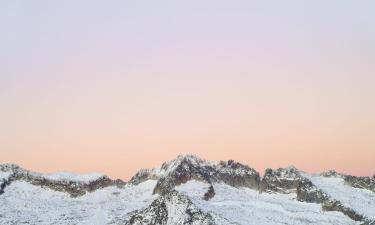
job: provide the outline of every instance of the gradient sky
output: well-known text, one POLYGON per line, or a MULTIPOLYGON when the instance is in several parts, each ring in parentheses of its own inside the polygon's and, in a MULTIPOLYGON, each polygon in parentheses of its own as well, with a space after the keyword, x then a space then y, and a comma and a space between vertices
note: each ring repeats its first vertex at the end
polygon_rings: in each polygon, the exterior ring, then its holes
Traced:
POLYGON ((100 171, 113 177, 127 179, 142 167, 154 167, 183 153, 193 153, 210 160, 233 159, 245 163, 262 172, 267 167, 284 167, 292 164, 305 171, 316 172, 334 168, 339 171, 359 175, 375 174, 375 1, 318 0, 310 1, 196 1, 21 1, 0 1, 0 163, 15 163, 29 169, 44 172, 64 171, 83 172, 100 171))

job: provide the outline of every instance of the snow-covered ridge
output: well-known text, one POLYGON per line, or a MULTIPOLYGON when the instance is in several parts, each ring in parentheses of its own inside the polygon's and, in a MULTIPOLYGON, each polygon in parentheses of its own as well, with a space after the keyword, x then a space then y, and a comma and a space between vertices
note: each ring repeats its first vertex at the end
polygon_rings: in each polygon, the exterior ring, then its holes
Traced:
POLYGON ((7 174, 7 179, 3 179, 2 183, 0 185, 0 194, 2 194, 11 183, 17 181, 24 181, 34 185, 49 188, 56 191, 65 192, 69 193, 73 197, 77 197, 96 190, 102 188, 113 185, 124 185, 125 183, 120 180, 112 180, 105 175, 97 173, 84 174, 68 173, 67 172, 46 174, 39 173, 27 170, 13 164, 2 164, 0 167, 0 174, 7 174))
POLYGON ((375 192, 371 189, 375 183, 375 177, 357 177, 330 171, 319 174, 308 174, 292 166, 276 169, 267 169, 262 178, 253 168, 232 160, 224 161, 207 161, 193 155, 180 155, 175 159, 164 163, 159 167, 152 169, 142 169, 126 184, 121 181, 112 180, 105 175, 97 173, 84 174, 66 173, 42 174, 26 170, 12 164, 0 164, 0 224, 22 224, 27 221, 31 224, 101 224, 152 225, 156 224, 169 225, 204 225, 299 224, 375 225, 375 192))
POLYGON ((204 160, 194 155, 179 155, 176 159, 163 163, 160 167, 152 169, 144 169, 139 171, 130 181, 130 183, 136 184, 149 179, 158 179, 158 184, 155 190, 156 192, 161 191, 167 191, 175 186, 193 179, 204 181, 208 183, 217 182, 223 182, 235 186, 246 186, 254 188, 258 187, 260 178, 259 173, 254 169, 232 160, 226 161, 221 161, 217 162, 204 160))
POLYGON ((103 174, 99 173, 91 173, 83 174, 67 172, 49 173, 46 174, 30 171, 22 168, 17 165, 13 164, 0 164, 0 169, 1 173, 5 173, 21 176, 34 177, 43 178, 47 180, 55 181, 70 182, 74 182, 89 183, 99 179, 106 178, 107 178, 107 176, 103 174))

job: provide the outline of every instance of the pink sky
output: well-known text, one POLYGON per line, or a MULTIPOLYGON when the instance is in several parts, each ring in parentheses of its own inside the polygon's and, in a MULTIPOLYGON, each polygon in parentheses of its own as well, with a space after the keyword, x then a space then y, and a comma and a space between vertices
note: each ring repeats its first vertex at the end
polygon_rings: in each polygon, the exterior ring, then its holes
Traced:
POLYGON ((192 153, 210 160, 237 160, 255 168, 262 173, 266 167, 276 168, 293 165, 310 173, 332 169, 356 175, 371 175, 375 173, 375 29, 372 1, 350 2, 344 1, 304 3, 297 1, 286 3, 258 3, 247 1, 168 2, 144 4, 124 1, 106 4, 94 1, 87 5, 75 1, 56 3, 38 1, 31 3, 13 1, 0 5, 0 109, 0 163, 15 163, 29 169, 44 172, 67 170, 75 172, 103 172, 115 178, 129 179, 139 168, 154 167, 183 153, 192 153))

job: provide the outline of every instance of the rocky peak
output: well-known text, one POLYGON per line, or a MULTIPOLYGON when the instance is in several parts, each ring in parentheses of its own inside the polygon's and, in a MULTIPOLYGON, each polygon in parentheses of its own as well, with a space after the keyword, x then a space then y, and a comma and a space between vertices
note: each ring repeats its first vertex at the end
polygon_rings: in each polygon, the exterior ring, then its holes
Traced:
POLYGON ((194 168, 197 168, 202 166, 208 162, 201 159, 194 155, 179 155, 176 159, 166 162, 163 163, 160 167, 151 169, 142 169, 137 172, 131 179, 128 183, 135 184, 135 185, 147 180, 158 180, 162 178, 164 178, 176 173, 176 171, 187 170, 194 170, 194 168))
POLYGON ((180 167, 186 168, 186 169, 190 167, 197 167, 204 166, 211 163, 210 162, 202 159, 201 159, 195 155, 187 154, 185 155, 178 155, 177 158, 168 162, 163 163, 161 167, 160 166, 160 171, 166 173, 172 172, 180 167))
POLYGON ((166 193, 174 189, 174 187, 193 179, 202 181, 211 184, 214 182, 222 182, 237 187, 246 187, 258 189, 260 180, 259 173, 254 169, 233 160, 223 161, 217 162, 204 160, 194 155, 179 155, 176 159, 163 163, 161 167, 148 170, 144 169, 139 171, 130 181, 131 184, 138 184, 146 180, 151 179, 159 180, 158 181, 153 193, 166 193))
POLYGON ((300 184, 304 179, 301 175, 301 173, 297 168, 293 166, 288 166, 290 167, 282 168, 278 168, 277 170, 269 169, 271 168, 266 169, 265 173, 262 179, 260 186, 260 191, 271 192, 285 193, 296 192, 297 189, 300 184))

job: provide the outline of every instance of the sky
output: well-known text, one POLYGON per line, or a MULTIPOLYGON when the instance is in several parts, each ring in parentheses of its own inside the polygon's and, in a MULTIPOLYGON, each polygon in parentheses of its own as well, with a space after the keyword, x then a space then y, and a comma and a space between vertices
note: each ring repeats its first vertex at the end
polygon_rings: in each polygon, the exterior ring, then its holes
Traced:
POLYGON ((210 160, 223 160, 234 159, 263 172, 266 167, 276 168, 292 165, 309 172, 318 172, 331 169, 356 175, 373 175, 375 169, 375 1, 324 0, 306 1, 229 1, 217 0, 197 1, 85 1, 81 0, 53 1, 13 1, 0 1, 0 163, 14 163, 31 170, 43 172, 69 171, 74 172, 103 172, 114 178, 129 179, 138 169, 154 167, 181 154, 191 153, 210 160))

